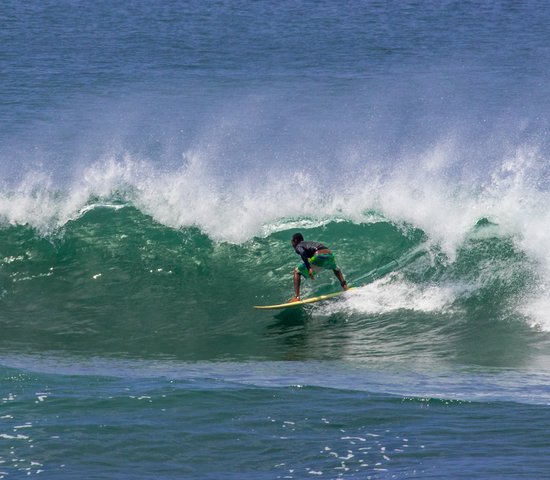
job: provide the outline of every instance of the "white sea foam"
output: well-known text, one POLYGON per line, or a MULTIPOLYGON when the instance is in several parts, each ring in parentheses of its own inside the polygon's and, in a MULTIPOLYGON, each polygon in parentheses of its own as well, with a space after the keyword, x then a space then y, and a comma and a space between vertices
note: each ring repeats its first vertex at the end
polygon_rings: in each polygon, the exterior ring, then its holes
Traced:
POLYGON ((400 275, 390 275, 349 293, 343 302, 328 304, 323 308, 323 312, 329 314, 343 309, 363 313, 378 314, 402 310, 429 312, 440 311, 450 308, 458 296, 464 294, 464 290, 454 286, 447 286, 435 285, 423 286, 414 284, 405 280, 400 275))
POLYGON ((357 168, 348 175, 336 169, 333 184, 328 184, 322 175, 297 169, 273 167, 243 175, 234 175, 220 167, 209 151, 187 152, 177 168, 163 169, 141 159, 128 156, 107 156, 74 174, 74 180, 62 189, 57 188, 49 176, 42 173, 29 173, 17 187, 0 192, 0 217, 9 223, 30 225, 48 231, 85 212, 91 199, 98 198, 107 201, 115 197, 131 202, 163 224, 176 228, 196 225, 215 239, 240 243, 256 235, 264 235, 292 225, 307 226, 305 222, 323 222, 336 218, 360 222, 373 221, 372 210, 393 221, 410 223, 422 229, 451 255, 479 218, 487 217, 516 232, 529 231, 531 239, 542 234, 541 227, 550 216, 546 195, 531 188, 528 171, 536 161, 533 152, 520 151, 498 168, 489 181, 479 179, 473 184, 446 175, 451 153, 436 144, 433 151, 405 158, 383 174, 373 174, 369 166, 357 168), (537 212, 534 220, 529 214, 537 212))

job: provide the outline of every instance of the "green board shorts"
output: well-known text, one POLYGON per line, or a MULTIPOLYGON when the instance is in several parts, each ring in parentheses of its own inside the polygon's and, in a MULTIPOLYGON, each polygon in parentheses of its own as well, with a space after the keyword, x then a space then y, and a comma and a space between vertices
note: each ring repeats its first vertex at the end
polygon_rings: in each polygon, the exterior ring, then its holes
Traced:
MULTIPOLYGON (((324 269, 339 270, 335 260, 334 254, 330 253, 325 253, 323 254, 317 254, 312 257, 308 259, 313 271, 317 272, 324 269)), ((307 278, 309 274, 305 264, 301 262, 295 269, 303 276, 307 278)))

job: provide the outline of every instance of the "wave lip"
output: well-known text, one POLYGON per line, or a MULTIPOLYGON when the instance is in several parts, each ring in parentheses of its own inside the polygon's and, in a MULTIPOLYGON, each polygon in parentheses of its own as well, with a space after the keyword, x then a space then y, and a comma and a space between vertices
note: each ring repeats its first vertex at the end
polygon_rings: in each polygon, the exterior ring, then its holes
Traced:
POLYGON ((206 146, 185 152, 179 162, 167 165, 150 161, 125 153, 106 155, 88 165, 72 169, 67 180, 60 183, 53 174, 41 170, 28 172, 20 184, 0 189, 0 220, 9 225, 29 225, 49 234, 77 217, 93 203, 129 203, 162 224, 176 229, 196 227, 215 240, 241 244, 257 236, 267 236, 293 220, 301 227, 307 219, 323 222, 339 219, 356 223, 382 221, 413 225, 423 231, 452 258, 478 221, 484 217, 523 242, 522 247, 549 265, 542 246, 548 240, 544 226, 550 215, 548 193, 541 188, 541 178, 545 176, 544 162, 537 148, 520 147, 479 176, 457 172, 454 157, 460 153, 455 143, 443 142, 427 150, 382 164, 343 161, 329 169, 325 164, 310 169, 309 162, 285 163, 265 166, 251 163, 246 171, 231 159, 222 159, 216 148, 206 146))

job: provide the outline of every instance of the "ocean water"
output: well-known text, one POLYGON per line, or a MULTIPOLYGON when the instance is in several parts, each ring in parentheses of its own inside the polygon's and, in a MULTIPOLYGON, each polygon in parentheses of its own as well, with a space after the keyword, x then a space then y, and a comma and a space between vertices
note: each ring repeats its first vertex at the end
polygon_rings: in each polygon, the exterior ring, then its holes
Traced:
MULTIPOLYGON (((467 479, 550 479, 550 136, 550 7, 543 1, 508 2, 142 1, 122 2, 55 0, 21 2, 5 0, 0 11, 0 478, 95 479, 462 478, 467 479), (297 231, 332 248, 349 283, 365 286, 329 302, 291 311, 259 312, 252 305, 279 303, 292 296, 292 270, 299 260, 289 241, 297 231)), ((303 297, 339 290, 330 271, 302 284, 303 297)))

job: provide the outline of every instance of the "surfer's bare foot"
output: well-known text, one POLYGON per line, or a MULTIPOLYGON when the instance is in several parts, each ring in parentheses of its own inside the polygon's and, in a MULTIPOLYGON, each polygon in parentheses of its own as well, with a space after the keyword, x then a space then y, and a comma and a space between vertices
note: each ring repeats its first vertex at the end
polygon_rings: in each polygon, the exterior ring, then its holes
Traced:
POLYGON ((287 303, 292 303, 300 301, 300 298, 298 297, 291 297, 293 298, 289 299, 287 303))
POLYGON ((346 284, 348 283, 344 283, 342 286, 343 290, 345 291, 349 290, 350 287, 346 284))

